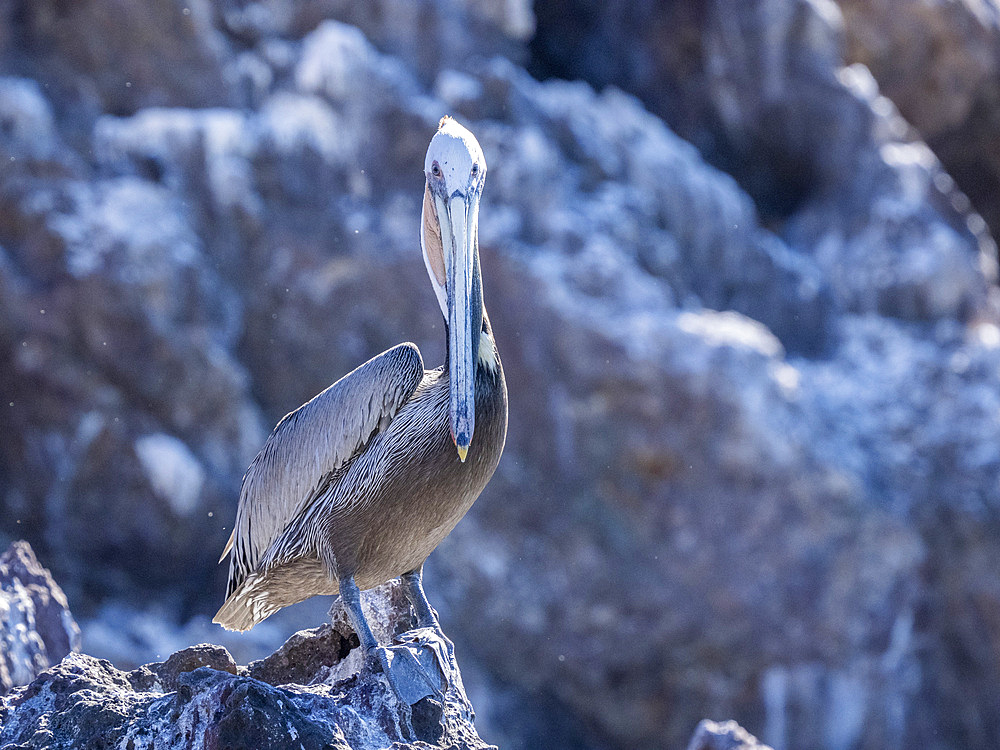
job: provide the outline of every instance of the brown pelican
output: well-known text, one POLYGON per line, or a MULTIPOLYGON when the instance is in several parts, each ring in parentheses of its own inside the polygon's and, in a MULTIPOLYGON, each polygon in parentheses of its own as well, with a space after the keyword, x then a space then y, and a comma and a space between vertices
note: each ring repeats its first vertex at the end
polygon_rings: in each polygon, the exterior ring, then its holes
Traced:
POLYGON ((339 593, 370 664, 384 672, 399 696, 412 703, 440 687, 414 659, 377 644, 360 605, 360 592, 401 575, 420 627, 439 627, 422 588, 422 563, 469 509, 495 471, 505 442, 507 418, 506 386, 490 323, 483 304, 478 246, 478 210, 487 169, 482 150, 473 134, 449 117, 442 119, 426 153, 421 245, 427 271, 447 326, 447 362, 443 367, 425 371, 419 350, 411 343, 399 344, 368 361, 286 416, 277 425, 244 476, 233 534, 222 555, 231 552, 227 599, 213 620, 229 629, 245 631, 283 607, 315 595, 339 593))

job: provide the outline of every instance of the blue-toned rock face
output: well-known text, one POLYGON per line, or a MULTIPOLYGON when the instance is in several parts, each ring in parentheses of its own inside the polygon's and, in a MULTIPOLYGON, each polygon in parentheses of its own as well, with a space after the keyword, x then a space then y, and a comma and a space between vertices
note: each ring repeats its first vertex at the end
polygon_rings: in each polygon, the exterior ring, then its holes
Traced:
MULTIPOLYGON (((206 622, 223 598, 225 570, 214 563, 229 534, 242 473, 277 419, 371 356, 403 340, 418 342, 430 367, 442 362, 444 333, 419 251, 423 153, 441 115, 452 114, 476 134, 491 168, 479 218, 483 287, 510 388, 510 423, 504 461, 473 512, 429 560, 426 586, 461 654, 485 739, 514 747, 680 747, 703 716, 733 717, 776 747, 873 750, 894 745, 988 748, 1000 734, 997 480, 1000 466, 1000 326, 993 243, 984 224, 936 157, 947 153, 986 175, 996 161, 996 24, 969 3, 842 3, 795 0, 729 3, 539 2, 535 36, 529 2, 215 3, 35 3, 2 19, 0 99, 0 535, 28 539, 56 574, 94 647, 124 670, 200 641, 222 641, 206 622), (893 65, 911 55, 926 66, 918 104, 893 65), (899 110, 927 132, 926 146, 883 94, 899 92, 899 110), (905 58, 866 43, 904 38, 905 58), (914 13, 928 14, 919 34, 904 33, 914 13), (875 74, 842 58, 842 40, 875 74), (942 70, 959 81, 934 88, 942 70)), ((323 604, 223 642, 242 661, 269 653, 295 629, 320 624, 323 604)))
POLYGON ((0 696, 15 687, 27 685, 42 671, 59 662, 64 656, 80 649, 80 630, 68 608, 66 597, 49 573, 38 561, 27 542, 20 541, 12 544, 0 557, 0 680, 0 696))

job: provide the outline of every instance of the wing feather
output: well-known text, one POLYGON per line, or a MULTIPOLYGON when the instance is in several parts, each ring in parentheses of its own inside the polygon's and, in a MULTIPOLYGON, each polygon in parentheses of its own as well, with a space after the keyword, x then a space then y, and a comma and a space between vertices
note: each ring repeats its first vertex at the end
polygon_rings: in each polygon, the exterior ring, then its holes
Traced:
POLYGON ((384 428, 411 396, 423 377, 423 362, 417 346, 404 342, 371 359, 280 420, 260 452, 251 464, 243 479, 234 531, 226 550, 232 549, 227 599, 257 566, 268 547, 299 512, 325 477, 343 466, 378 431, 384 428))

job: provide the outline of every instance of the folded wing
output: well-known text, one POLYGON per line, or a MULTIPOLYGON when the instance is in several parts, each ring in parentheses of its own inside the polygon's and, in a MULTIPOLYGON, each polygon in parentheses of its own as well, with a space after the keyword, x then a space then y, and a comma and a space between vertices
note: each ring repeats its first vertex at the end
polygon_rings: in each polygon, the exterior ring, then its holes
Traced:
POLYGON ((244 476, 234 530, 223 554, 231 552, 227 600, 256 568, 268 547, 300 511, 322 481, 353 458, 375 433, 383 429, 410 398, 423 377, 423 363, 418 348, 409 342, 394 347, 368 361, 286 416, 279 422, 244 476))

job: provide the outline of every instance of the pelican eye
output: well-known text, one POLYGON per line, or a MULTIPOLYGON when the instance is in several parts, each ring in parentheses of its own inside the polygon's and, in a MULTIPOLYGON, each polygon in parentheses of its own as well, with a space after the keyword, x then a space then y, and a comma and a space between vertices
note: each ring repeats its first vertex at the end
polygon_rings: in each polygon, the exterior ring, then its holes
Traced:
POLYGON ((432 165, 431 170, 432 175, 436 178, 440 178, 442 174, 441 169, 437 161, 434 161, 432 165))
POLYGON ((473 163, 471 173, 473 177, 476 177, 479 173, 479 167, 478 163, 473 163))

